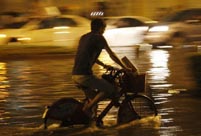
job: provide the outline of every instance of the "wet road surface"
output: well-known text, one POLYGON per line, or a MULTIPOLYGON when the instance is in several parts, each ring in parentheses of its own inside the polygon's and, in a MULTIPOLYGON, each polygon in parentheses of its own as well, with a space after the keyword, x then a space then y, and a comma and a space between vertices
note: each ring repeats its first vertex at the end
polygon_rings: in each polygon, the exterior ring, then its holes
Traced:
MULTIPOLYGON (((71 80, 71 72, 74 55, 59 54, 61 55, 48 55, 48 51, 43 55, 31 57, 23 56, 16 58, 11 56, 11 60, 8 56, 1 58, 0 65, 0 135, 13 136, 45 136, 43 135, 56 136, 79 135, 86 136, 92 135, 103 136, 101 135, 110 136, 140 135, 147 136, 201 136, 201 129, 200 131, 201 124, 200 119, 201 111, 200 109, 201 105, 200 97, 191 92, 196 86, 189 67, 188 55, 197 51, 195 48, 167 49, 159 49, 145 50, 137 52, 135 48, 129 47, 124 48, 113 48, 119 57, 127 56, 130 60, 136 64, 140 72, 147 72, 147 85, 150 89, 149 93, 153 98, 160 114, 155 118, 150 118, 143 120, 136 121, 120 126, 113 126, 113 122, 115 121, 115 113, 116 109, 112 110, 109 116, 104 119, 106 127, 102 129, 96 127, 82 128, 58 128, 55 126, 51 126, 50 130, 43 130, 42 127, 43 121, 41 117, 45 106, 62 97, 73 97, 81 100, 84 96, 82 92, 76 88, 71 80)), ((100 57, 107 64, 114 64, 104 52, 100 57)), ((96 74, 100 75, 105 71, 101 67, 97 66, 94 69, 96 74)), ((107 101, 100 103, 100 107, 105 105, 107 101)))

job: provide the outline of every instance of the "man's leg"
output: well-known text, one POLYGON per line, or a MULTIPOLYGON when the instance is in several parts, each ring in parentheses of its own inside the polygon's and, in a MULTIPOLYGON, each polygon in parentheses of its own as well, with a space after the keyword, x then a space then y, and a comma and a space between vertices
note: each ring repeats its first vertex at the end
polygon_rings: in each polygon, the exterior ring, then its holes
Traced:
POLYGON ((97 90, 98 90, 97 93, 94 98, 92 98, 90 102, 83 107, 83 111, 85 111, 89 113, 91 112, 92 108, 98 104, 98 102, 106 98, 109 98, 109 95, 110 97, 112 93, 113 95, 116 90, 114 86, 105 80, 97 77, 93 75, 92 76, 88 76, 86 80, 81 83, 84 84, 86 86, 90 87, 90 90, 87 91, 89 91, 94 90, 92 91, 97 90))
POLYGON ((100 92, 92 99, 90 100, 92 101, 88 101, 90 102, 83 107, 83 111, 92 110, 90 109, 94 106, 100 101, 104 98, 105 94, 104 92, 100 92))

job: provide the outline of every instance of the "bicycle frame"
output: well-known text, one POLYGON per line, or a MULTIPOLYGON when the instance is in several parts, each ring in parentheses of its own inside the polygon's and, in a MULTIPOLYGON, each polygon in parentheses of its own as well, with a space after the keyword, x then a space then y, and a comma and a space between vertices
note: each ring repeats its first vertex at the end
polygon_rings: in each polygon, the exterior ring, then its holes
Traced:
MULTIPOLYGON (((115 107, 114 101, 116 100, 113 99, 111 100, 110 101, 110 102, 98 116, 96 120, 96 122, 97 126, 101 126, 103 122, 102 120, 107 114, 114 105, 115 107)), ((122 103, 125 99, 126 100, 130 103, 132 102, 129 102, 128 95, 126 95, 126 93, 124 89, 121 89, 119 93, 120 94, 119 101, 120 99, 124 94, 125 96, 125 97, 122 101, 122 103)), ((130 106, 132 109, 133 113, 137 115, 137 114, 132 106, 130 106)), ((137 118, 140 119, 139 115, 137 118)))

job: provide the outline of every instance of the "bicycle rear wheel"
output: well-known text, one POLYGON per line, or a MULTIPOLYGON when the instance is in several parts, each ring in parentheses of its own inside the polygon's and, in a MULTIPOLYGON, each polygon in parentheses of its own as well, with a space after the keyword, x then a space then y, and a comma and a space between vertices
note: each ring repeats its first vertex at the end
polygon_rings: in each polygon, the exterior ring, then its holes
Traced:
POLYGON ((145 95, 142 95, 138 94, 136 95, 132 95, 129 99, 131 100, 129 101, 128 101, 132 106, 134 110, 139 116, 141 118, 143 118, 151 116, 156 116, 157 114, 157 109, 152 99, 145 95))

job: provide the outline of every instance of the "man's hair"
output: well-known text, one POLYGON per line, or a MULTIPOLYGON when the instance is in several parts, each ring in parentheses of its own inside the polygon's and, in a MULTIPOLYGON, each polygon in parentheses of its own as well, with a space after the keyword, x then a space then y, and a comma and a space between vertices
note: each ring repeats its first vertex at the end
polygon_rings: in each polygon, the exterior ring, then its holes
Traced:
POLYGON ((103 19, 97 18, 95 20, 94 18, 91 22, 91 30, 94 31, 98 31, 101 29, 99 28, 106 27, 106 25, 103 19))

